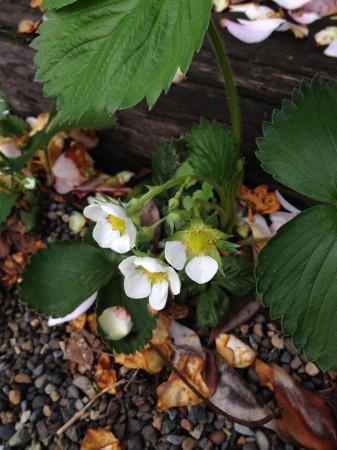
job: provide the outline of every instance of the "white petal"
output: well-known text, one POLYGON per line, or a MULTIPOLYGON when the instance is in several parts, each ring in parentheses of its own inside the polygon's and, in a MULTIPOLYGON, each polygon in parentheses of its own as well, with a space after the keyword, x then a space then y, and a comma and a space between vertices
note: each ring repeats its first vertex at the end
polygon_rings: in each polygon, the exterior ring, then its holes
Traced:
POLYGON ((118 218, 124 220, 127 218, 125 210, 120 206, 116 204, 110 203, 101 203, 101 207, 106 213, 118 218))
POLYGON ((278 199, 282 207, 286 210, 292 213, 298 213, 301 211, 295 207, 288 202, 277 190, 275 192, 278 199))
POLYGON ((290 213, 278 211, 269 215, 272 222, 272 224, 270 227, 271 234, 274 235, 280 227, 286 223, 297 215, 297 213, 290 213))
POLYGON ((328 27, 324 29, 323 29, 315 34, 314 37, 315 40, 317 45, 321 46, 330 44, 333 40, 337 38, 337 27, 328 27))
POLYGON ((60 177, 64 179, 71 180, 78 178, 80 175, 80 173, 75 163, 72 159, 68 158, 62 153, 57 159, 53 166, 52 167, 52 171, 54 175, 60 177))
POLYGON ((173 294, 173 295, 177 295, 180 293, 181 287, 181 281, 178 274, 175 271, 172 267, 167 267, 166 270, 168 276, 170 288, 173 294))
POLYGON ((48 320, 48 326, 52 326, 73 320, 75 319, 84 312, 87 311, 94 302, 96 299, 98 292, 98 291, 93 294, 81 304, 72 312, 65 316, 61 318, 51 318, 51 316, 48 320))
POLYGON ((186 251, 185 246, 182 242, 178 241, 167 241, 165 247, 165 257, 169 264, 173 266, 175 269, 180 270, 185 266, 186 260, 186 251))
POLYGON ((129 252, 131 249, 129 236, 126 233, 124 236, 118 237, 111 242, 111 244, 110 248, 116 252, 121 254, 129 252))
POLYGON ((272 0, 280 6, 288 10, 298 9, 310 1, 311 0, 272 0))
POLYGON ((270 237, 271 236, 271 232, 267 223, 263 216, 255 213, 254 218, 254 222, 249 221, 247 218, 243 218, 243 219, 249 226, 255 239, 270 237))
POLYGON ((275 14, 274 10, 266 6, 262 5, 258 5, 254 2, 250 2, 250 3, 243 4, 233 5, 230 6, 230 10, 233 12, 242 12, 251 20, 262 19, 270 17, 270 15, 275 14))
POLYGON ((57 192, 61 194, 64 194, 70 192, 72 189, 73 191, 73 186, 71 186, 66 182, 68 181, 61 178, 57 177, 56 176, 54 183, 54 187, 57 192))
POLYGON ((149 297, 149 302, 151 307, 156 310, 160 310, 164 308, 166 304, 167 300, 168 292, 168 283, 164 280, 154 284, 152 287, 151 293, 149 297))
POLYGON ((21 151, 20 150, 16 148, 16 143, 14 142, 6 142, 2 144, 0 144, 0 152, 9 158, 12 158, 17 157, 21 155, 21 151))
POLYGON ((331 57, 337 57, 337 39, 333 39, 335 40, 332 40, 328 47, 325 49, 324 54, 331 57))
MULTIPOLYGON (((100 205, 96 204, 92 204, 90 205, 85 207, 83 211, 83 215, 88 218, 96 222, 104 220, 107 216, 106 212, 102 209, 100 205)), ((90 197, 89 200, 90 202, 90 197)))
POLYGON ((112 229, 110 224, 106 221, 100 221, 96 223, 96 224, 93 231, 93 237, 99 245, 100 247, 105 248, 111 248, 111 245, 114 240, 119 238, 121 236, 120 235, 119 231, 116 231, 112 229))
POLYGON ((201 349, 201 343, 199 338, 197 334, 191 329, 179 323, 174 320, 172 320, 170 324, 170 335, 173 339, 175 344, 178 346, 193 346, 201 349))
POLYGON ((127 275, 124 280, 124 288, 125 292, 128 297, 136 299, 145 298, 149 296, 151 291, 151 283, 143 273, 138 270, 136 270, 127 275))
POLYGON ((271 18, 269 19, 263 19, 252 21, 242 20, 240 19, 238 23, 225 19, 220 22, 221 26, 226 27, 231 34, 240 40, 246 43, 253 43, 260 42, 264 40, 269 37, 271 33, 275 30, 283 23, 284 23, 284 19, 279 19, 271 18))
POLYGON ((121 273, 125 276, 134 271, 135 269, 135 267, 134 262, 137 257, 135 256, 130 256, 121 262, 118 267, 121 273))
POLYGON ((303 11, 293 12, 289 11, 288 13, 292 19, 301 24, 306 24, 306 25, 310 24, 319 19, 320 19, 320 16, 314 12, 301 12, 303 11))
POLYGON ((131 219, 127 218, 125 220, 126 231, 129 237, 130 242, 130 246, 132 249, 135 245, 136 238, 137 232, 136 228, 131 219))
POLYGON ((143 268, 152 273, 160 272, 164 272, 166 271, 166 267, 160 263, 160 261, 155 258, 147 257, 138 257, 135 261, 135 265, 143 267, 143 268))
POLYGON ((194 258, 187 264, 185 269, 186 273, 191 279, 197 283, 202 284, 207 282, 211 280, 215 275, 218 269, 218 265, 216 261, 212 258, 208 256, 202 256, 198 256, 194 258))

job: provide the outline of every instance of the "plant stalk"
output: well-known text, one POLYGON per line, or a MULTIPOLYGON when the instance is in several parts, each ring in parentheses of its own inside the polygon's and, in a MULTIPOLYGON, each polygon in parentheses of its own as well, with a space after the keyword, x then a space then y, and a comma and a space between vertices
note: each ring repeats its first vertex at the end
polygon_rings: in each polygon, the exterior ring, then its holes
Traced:
POLYGON ((224 45, 220 37, 212 18, 211 19, 208 28, 208 32, 213 45, 213 47, 219 62, 221 70, 223 74, 229 100, 232 122, 233 135, 236 141, 238 146, 240 146, 241 136, 241 123, 237 91, 235 87, 233 76, 228 56, 224 45))

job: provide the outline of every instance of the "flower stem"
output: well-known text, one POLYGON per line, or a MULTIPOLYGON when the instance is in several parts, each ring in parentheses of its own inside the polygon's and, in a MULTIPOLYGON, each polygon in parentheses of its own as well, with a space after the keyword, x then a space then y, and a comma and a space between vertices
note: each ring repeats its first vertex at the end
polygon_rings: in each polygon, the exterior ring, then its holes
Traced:
POLYGON ((241 124, 239 106, 238 97, 234 82, 232 71, 230 65, 229 59, 223 43, 221 39, 212 18, 209 23, 208 32, 212 42, 215 53, 216 53, 225 82, 229 99, 232 121, 233 135, 236 141, 238 146, 240 145, 241 135, 241 124))

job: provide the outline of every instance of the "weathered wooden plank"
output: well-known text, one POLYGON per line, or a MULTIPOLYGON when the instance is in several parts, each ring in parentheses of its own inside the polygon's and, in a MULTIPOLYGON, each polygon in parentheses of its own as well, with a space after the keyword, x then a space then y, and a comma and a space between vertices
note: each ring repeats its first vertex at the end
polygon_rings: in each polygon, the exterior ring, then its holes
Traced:
MULTIPOLYGON (((154 149, 159 143, 189 132, 194 121, 198 122, 201 116, 230 124, 230 116, 222 80, 210 43, 206 40, 200 52, 196 55, 188 73, 187 80, 178 86, 173 86, 168 93, 160 98, 153 110, 149 112, 144 102, 134 108, 117 112, 118 126, 112 131, 102 133, 101 146, 95 153, 98 162, 113 170, 123 168, 137 168, 148 161, 154 149)), ((302 79, 311 79, 316 72, 325 78, 336 78, 336 61, 323 55, 316 47, 313 38, 296 41, 290 33, 276 33, 269 39, 259 44, 247 45, 236 40, 225 30, 220 30, 227 47, 231 60, 236 84, 238 88, 242 118, 242 150, 247 158, 248 168, 248 180, 252 183, 263 180, 273 183, 268 176, 263 175, 254 153, 256 151, 255 138, 261 134, 261 128, 263 120, 269 120, 273 109, 281 106, 282 99, 291 97, 292 92, 302 79)), ((0 35, 1 43, 0 66, 0 81, 13 111, 22 116, 32 115, 48 108, 51 101, 43 97, 41 84, 33 82, 35 70, 32 60, 34 52, 29 46, 32 37, 19 35, 15 32, 18 22, 24 18, 36 19, 40 16, 39 11, 29 8, 29 0, 0 0, 0 35)), ((314 28, 319 29, 325 25, 321 20, 314 28)), ((220 15, 215 15, 215 20, 219 20, 220 15)))

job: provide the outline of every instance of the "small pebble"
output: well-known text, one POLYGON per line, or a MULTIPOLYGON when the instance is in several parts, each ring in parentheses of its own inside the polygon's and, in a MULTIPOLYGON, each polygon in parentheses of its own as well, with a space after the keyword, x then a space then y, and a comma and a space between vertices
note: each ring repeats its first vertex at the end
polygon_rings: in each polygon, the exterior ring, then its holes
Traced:
POLYGON ((213 431, 209 436, 209 437, 213 444, 217 445, 221 445, 226 439, 226 434, 221 430, 216 430, 218 431, 213 431))
POLYGON ((182 442, 181 446, 182 450, 193 450, 197 447, 198 443, 195 439, 188 437, 182 441, 182 442))
POLYGON ((302 364, 302 362, 299 356, 294 356, 293 360, 290 362, 290 366, 293 370, 297 370, 302 364))
POLYGON ((279 334, 274 334, 271 338, 271 342, 274 347, 278 349, 284 349, 285 347, 284 337, 282 336, 277 335, 279 334))
POLYGON ((18 373, 20 374, 15 375, 13 379, 14 382, 21 384, 31 384, 32 382, 32 381, 31 377, 27 374, 23 373, 18 373))
POLYGON ((8 398, 11 404, 14 405, 19 405, 21 401, 21 392, 16 390, 10 390, 8 394, 8 398))
POLYGON ((265 433, 260 430, 257 430, 255 433, 256 443, 258 447, 259 450, 269 450, 270 448, 270 444, 268 439, 265 433))
POLYGON ((310 362, 308 362, 305 366, 305 371, 309 376, 313 377, 317 376, 320 372, 319 368, 314 363, 310 362))
POLYGON ((235 423, 234 426, 235 431, 242 435, 247 436, 254 436, 254 432, 252 430, 245 426, 235 423))

